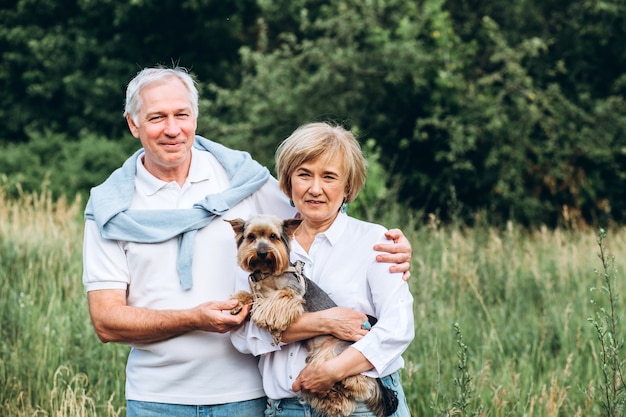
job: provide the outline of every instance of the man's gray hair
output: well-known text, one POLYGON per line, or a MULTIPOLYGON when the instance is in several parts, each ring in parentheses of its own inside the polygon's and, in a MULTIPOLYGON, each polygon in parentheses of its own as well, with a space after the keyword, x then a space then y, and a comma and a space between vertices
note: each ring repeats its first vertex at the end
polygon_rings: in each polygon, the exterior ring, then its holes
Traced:
POLYGON ((171 77, 176 77, 181 80, 186 87, 189 93, 189 98, 191 105, 194 118, 198 118, 198 92, 194 78, 189 73, 187 69, 177 66, 172 68, 161 67, 147 68, 140 71, 129 83, 127 87, 125 104, 124 117, 130 116, 134 124, 138 126, 138 115, 142 105, 140 93, 143 88, 156 82, 159 82, 171 77))

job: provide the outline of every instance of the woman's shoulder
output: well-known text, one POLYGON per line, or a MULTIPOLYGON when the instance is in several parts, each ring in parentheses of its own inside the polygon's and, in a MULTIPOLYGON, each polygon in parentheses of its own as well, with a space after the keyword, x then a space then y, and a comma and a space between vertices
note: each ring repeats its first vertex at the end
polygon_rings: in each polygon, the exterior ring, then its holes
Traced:
POLYGON ((375 223, 369 222, 349 216, 348 217, 348 222, 346 230, 347 233, 355 235, 355 238, 364 239, 375 241, 386 240, 385 234, 388 229, 382 225, 375 223))

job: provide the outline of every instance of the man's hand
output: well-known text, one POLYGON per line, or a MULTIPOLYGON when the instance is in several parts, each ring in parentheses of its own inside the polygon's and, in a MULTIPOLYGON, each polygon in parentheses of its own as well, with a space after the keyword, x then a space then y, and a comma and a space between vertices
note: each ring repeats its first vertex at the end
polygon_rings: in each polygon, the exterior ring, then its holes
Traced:
POLYGON ((374 250, 382 252, 387 252, 387 254, 378 254, 376 260, 379 262, 393 263, 390 267, 390 272, 403 272, 403 278, 406 282, 410 277, 410 264, 412 253, 412 249, 411 244, 400 229, 391 229, 386 232, 386 237, 394 242, 389 244, 377 244, 374 246, 374 250))
POLYGON ((196 313, 199 321, 198 326, 200 330, 219 333, 225 333, 235 329, 242 325, 252 305, 244 305, 239 313, 235 315, 231 314, 231 310, 238 305, 238 300, 228 300, 224 301, 212 301, 199 305, 191 311, 196 313))

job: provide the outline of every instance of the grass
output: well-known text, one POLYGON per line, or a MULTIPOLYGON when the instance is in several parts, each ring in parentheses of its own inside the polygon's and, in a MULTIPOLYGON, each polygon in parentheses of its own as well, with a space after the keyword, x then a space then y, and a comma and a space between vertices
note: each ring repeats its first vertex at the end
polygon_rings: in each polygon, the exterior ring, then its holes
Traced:
MULTIPOLYGON (((550 230, 542 227, 529 231, 510 224, 501 230, 486 226, 471 228, 437 225, 417 226, 402 209, 390 208, 381 223, 402 228, 414 245, 411 286, 415 299, 416 338, 406 353, 403 384, 413 416, 513 416, 536 417, 621 415, 624 403, 621 373, 623 342, 619 327, 625 307, 619 272, 624 270, 626 255, 626 228, 609 229, 600 248, 597 230, 589 228, 550 230)), ((48 194, 24 195, 17 201, 8 198, 0 193, 0 415, 14 416, 124 416, 124 366, 128 349, 125 345, 100 344, 90 324, 84 290, 81 282, 82 220, 83 200, 52 202, 48 194)))
POLYGON ((0 282, 2 286, 0 305, 0 416, 52 416, 117 415, 114 409, 119 409, 123 400, 125 346, 103 346, 98 340, 90 324, 84 291, 81 283, 82 201, 52 203, 48 195, 25 195, 18 201, 11 201, 0 193, 0 282))

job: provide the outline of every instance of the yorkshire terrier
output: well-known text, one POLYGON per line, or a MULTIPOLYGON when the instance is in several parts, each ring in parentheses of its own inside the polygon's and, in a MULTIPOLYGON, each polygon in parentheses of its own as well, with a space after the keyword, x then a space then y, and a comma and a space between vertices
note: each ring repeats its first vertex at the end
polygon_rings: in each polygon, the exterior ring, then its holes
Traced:
MULTIPOLYGON (((233 227, 238 249, 237 260, 242 269, 250 273, 249 282, 251 292, 241 291, 235 294, 232 298, 239 300, 239 305, 232 310, 231 314, 239 314, 243 305, 252 304, 250 318, 256 325, 269 331, 276 343, 280 342, 284 330, 305 312, 319 311, 337 306, 321 288, 302 274, 303 263, 299 262, 292 266, 289 259, 290 243, 294 232, 301 222, 300 218, 283 220, 271 215, 257 215, 246 221, 241 219, 227 220, 233 227)), ((322 396, 309 392, 302 392, 303 399, 320 413, 330 417, 344 417, 353 413, 356 407, 356 401, 364 401, 370 410, 379 417, 387 417, 394 413, 398 405, 398 401, 395 391, 385 386, 380 379, 367 377, 359 374, 335 383, 328 395, 322 396)), ((313 366, 320 364, 344 351, 352 343, 337 338, 331 335, 313 337, 305 342, 308 351, 307 362, 313 366)), ((375 318, 371 317, 370 324, 375 324, 375 318)))

